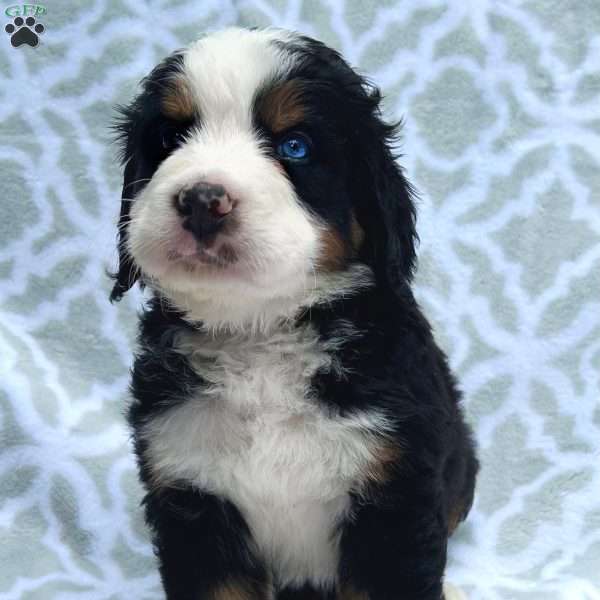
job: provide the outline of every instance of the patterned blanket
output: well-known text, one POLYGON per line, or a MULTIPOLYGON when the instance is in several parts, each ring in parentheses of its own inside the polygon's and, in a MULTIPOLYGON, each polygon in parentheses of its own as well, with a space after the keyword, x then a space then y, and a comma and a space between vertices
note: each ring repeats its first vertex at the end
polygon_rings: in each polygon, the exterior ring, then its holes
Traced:
POLYGON ((106 268, 115 264, 114 237, 119 204, 119 169, 108 129, 113 105, 131 98, 138 80, 165 55, 208 30, 231 24, 279 26, 298 29, 332 44, 383 88, 389 118, 405 117, 402 163, 421 193, 419 228, 421 239, 417 293, 465 389, 467 414, 477 433, 483 465, 474 512, 450 544, 448 578, 472 600, 600 600, 600 42, 599 0, 419 0, 79 0, 49 0, 46 6, 28 9, 4 1, 0 48, 0 522, 0 599, 18 600, 162 598, 156 568, 138 505, 141 498, 123 417, 139 294, 132 294, 118 306, 109 306, 106 268))

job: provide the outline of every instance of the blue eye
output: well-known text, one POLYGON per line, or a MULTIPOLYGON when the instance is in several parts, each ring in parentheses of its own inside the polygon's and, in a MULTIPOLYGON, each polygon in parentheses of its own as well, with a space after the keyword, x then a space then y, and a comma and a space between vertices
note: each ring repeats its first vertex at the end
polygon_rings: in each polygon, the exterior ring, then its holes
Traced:
POLYGON ((303 134, 294 133, 296 134, 291 134, 282 140, 277 147, 277 153, 283 158, 294 160, 303 160, 308 158, 310 154, 310 144, 307 138, 303 134))

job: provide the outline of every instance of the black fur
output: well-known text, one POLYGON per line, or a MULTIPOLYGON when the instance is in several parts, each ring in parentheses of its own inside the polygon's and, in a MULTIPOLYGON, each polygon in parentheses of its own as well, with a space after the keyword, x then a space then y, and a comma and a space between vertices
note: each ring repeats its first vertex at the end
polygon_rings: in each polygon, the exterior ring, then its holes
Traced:
POLYGON ((402 286, 411 279, 415 262, 417 234, 416 229, 416 212, 413 200, 414 192, 398 165, 394 154, 400 123, 390 125, 382 120, 379 106, 381 98, 380 91, 350 68, 338 53, 316 40, 302 37, 302 43, 295 50, 300 57, 300 65, 292 76, 306 77, 309 82, 309 103, 317 107, 316 111, 327 124, 324 129, 333 129, 336 139, 343 144, 343 155, 347 160, 347 190, 360 223, 368 234, 361 258, 371 264, 382 282, 387 281, 394 286, 402 286))
MULTIPOLYGON (((301 44, 287 44, 286 50, 296 55, 297 67, 289 77, 301 82, 304 103, 311 108, 302 129, 314 139, 317 156, 310 165, 283 164, 301 199, 322 219, 333 226, 344 239, 349 239, 352 212, 366 234, 358 255, 346 259, 371 265, 377 286, 326 306, 313 307, 298 316, 298 324, 311 321, 324 341, 336 334, 334 324, 343 318, 360 331, 337 352, 348 374, 345 378, 330 371, 316 374, 312 383, 315 395, 334 414, 345 415, 378 407, 394 418, 394 441, 402 457, 383 484, 373 487, 369 496, 352 496, 351 517, 341 524, 340 588, 365 594, 369 600, 440 600, 450 520, 466 517, 472 502, 477 466, 472 438, 460 408, 460 394, 443 353, 436 345, 428 323, 412 295, 410 284, 415 262, 415 210, 412 190, 396 162, 393 150, 396 128, 383 123, 379 110, 380 93, 356 74, 334 51, 313 40, 303 39, 301 44)), ((194 327, 163 299, 153 299, 142 317, 138 351, 132 377, 133 402, 129 414, 143 481, 149 491, 145 501, 147 519, 153 530, 167 596, 171 600, 209 598, 209 589, 232 579, 249 581, 251 598, 268 599, 265 586, 268 570, 253 545, 251 533, 235 505, 183 483, 176 489, 155 488, 143 443, 137 435, 142 425, 157 413, 186 400, 205 384, 172 345, 177 332, 194 327)), ((120 128, 124 142, 125 178, 123 198, 131 198, 140 190, 164 157, 158 133, 164 120, 158 108, 161 81, 181 65, 178 54, 150 74, 138 99, 124 113, 120 128)), ((111 299, 118 299, 135 281, 136 271, 125 250, 129 202, 122 203, 119 245, 120 265, 111 299)), ((279 600, 337 597, 334 590, 318 591, 307 588, 278 590, 279 600)), ((256 127, 268 141, 272 133, 257 115, 256 127)))
POLYGON ((182 53, 176 52, 160 64, 142 82, 142 92, 129 107, 118 107, 119 117, 114 126, 118 143, 121 148, 120 156, 124 166, 124 179, 121 197, 118 240, 119 267, 113 277, 115 283, 110 296, 110 301, 118 301, 135 284, 140 275, 127 250, 129 213, 132 199, 143 189, 154 173, 159 165, 168 155, 168 150, 163 143, 165 139, 174 139, 174 132, 185 131, 191 123, 171 123, 162 116, 160 108, 160 100, 166 84, 172 76, 182 69, 182 53))
POLYGON ((188 600, 209 597, 214 587, 238 580, 248 582, 246 586, 252 598, 264 597, 267 581, 266 569, 255 557, 249 540, 251 536, 242 516, 234 505, 224 499, 192 489, 170 489, 148 494, 144 500, 148 524, 160 534, 156 539, 156 548, 161 560, 160 566, 167 597, 188 600))
POLYGON ((445 563, 450 513, 460 504, 465 517, 472 502, 474 481, 477 468, 470 432, 464 423, 459 405, 460 396, 443 354, 435 344, 429 326, 408 290, 404 288, 402 294, 373 290, 322 311, 311 311, 311 320, 321 326, 322 334, 325 338, 333 317, 348 319, 363 331, 363 335, 341 349, 342 361, 352 374, 340 380, 329 373, 314 378, 320 396, 343 414, 361 409, 378 407, 395 416, 397 441, 403 457, 394 477, 377 489, 372 502, 364 503, 360 497, 355 497, 354 518, 343 526, 340 578, 354 588, 368 591, 369 598, 386 599, 400 598, 437 599, 441 598, 441 576, 445 563))

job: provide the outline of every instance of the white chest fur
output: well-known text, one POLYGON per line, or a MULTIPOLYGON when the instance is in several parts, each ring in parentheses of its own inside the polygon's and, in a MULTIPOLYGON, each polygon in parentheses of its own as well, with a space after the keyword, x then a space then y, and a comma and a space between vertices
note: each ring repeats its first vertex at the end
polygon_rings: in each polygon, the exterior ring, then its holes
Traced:
POLYGON ((260 553, 280 583, 300 583, 308 580, 318 585, 334 583, 338 557, 335 524, 348 510, 348 492, 363 476, 374 458, 379 437, 385 430, 385 418, 372 412, 346 417, 329 414, 323 405, 310 396, 310 380, 318 369, 340 369, 328 347, 321 344, 310 326, 300 329, 280 331, 270 336, 209 337, 203 334, 188 334, 178 340, 178 350, 187 355, 193 367, 209 384, 208 388, 149 422, 142 434, 149 443, 148 451, 153 470, 160 481, 186 480, 201 489, 221 495, 234 503, 245 517, 260 553))

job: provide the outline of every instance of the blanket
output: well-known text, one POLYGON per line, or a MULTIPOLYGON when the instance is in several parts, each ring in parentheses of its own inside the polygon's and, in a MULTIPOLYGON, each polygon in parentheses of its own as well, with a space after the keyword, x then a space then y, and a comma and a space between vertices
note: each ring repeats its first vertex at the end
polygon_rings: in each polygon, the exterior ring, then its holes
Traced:
POLYGON ((598 0, 409 1, 403 0, 50 0, 42 5, 2 4, 0 39, 0 493, 0 600, 163 599, 155 562, 139 505, 141 496, 124 416, 140 292, 131 293, 119 305, 109 305, 106 270, 116 264, 115 236, 120 197, 120 169, 109 129, 114 105, 130 100, 141 77, 164 56, 208 31, 230 25, 288 27, 325 40, 383 89, 385 115, 391 120, 404 117, 401 163, 419 191, 420 265, 414 288, 462 384, 467 416, 476 433, 482 465, 474 511, 450 542, 447 577, 464 597, 475 600, 599 600, 600 594, 600 5, 598 0))

